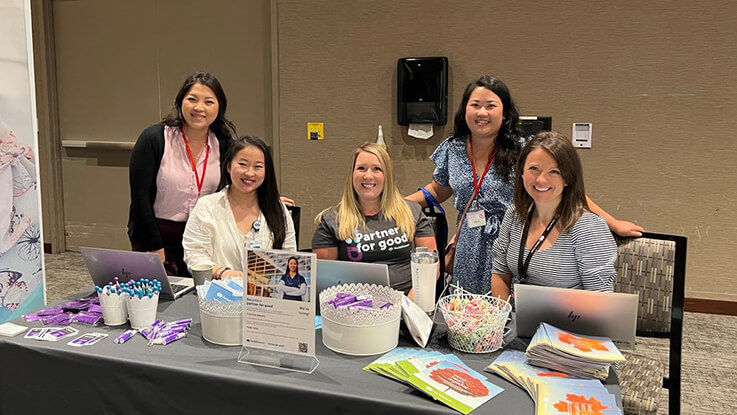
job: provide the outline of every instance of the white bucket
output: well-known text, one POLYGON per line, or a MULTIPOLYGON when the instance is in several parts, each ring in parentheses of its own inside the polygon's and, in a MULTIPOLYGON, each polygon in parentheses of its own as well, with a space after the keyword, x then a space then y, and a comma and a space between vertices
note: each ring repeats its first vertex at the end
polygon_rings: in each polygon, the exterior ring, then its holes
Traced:
MULTIPOLYGON (((334 322, 323 316, 322 323, 322 330, 323 342, 325 346, 334 351, 345 354, 359 356, 365 356, 385 353, 395 348, 398 344, 400 318, 386 322, 371 326, 364 325, 360 326, 343 324, 334 322)), ((396 307, 400 307, 397 303, 396 307)))
POLYGON ((198 300, 200 313, 203 338, 209 342, 219 345, 226 346, 242 346, 243 312, 243 302, 226 303, 218 301, 209 301, 205 299, 204 286, 197 286, 198 300))
POLYGON ((134 298, 126 297, 131 328, 136 329, 142 329, 151 327, 156 319, 156 315, 159 295, 157 294, 150 298, 146 297, 140 299, 135 297, 134 298))
POLYGON ((200 308, 202 331, 202 335, 205 340, 218 345, 229 346, 238 346, 242 345, 242 314, 231 316, 220 316, 208 313, 200 308))
POLYGON ((125 300, 126 295, 119 295, 115 294, 111 295, 104 294, 98 295, 100 299, 100 303, 102 310, 103 318, 105 325, 114 326, 125 324, 128 320, 127 306, 125 300))

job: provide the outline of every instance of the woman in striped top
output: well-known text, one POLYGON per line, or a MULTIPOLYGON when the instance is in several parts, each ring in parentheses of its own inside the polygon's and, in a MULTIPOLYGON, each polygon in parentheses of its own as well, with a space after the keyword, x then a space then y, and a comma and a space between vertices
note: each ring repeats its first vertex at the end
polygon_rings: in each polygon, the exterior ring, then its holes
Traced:
POLYGON ((555 132, 542 132, 535 136, 522 151, 517 166, 514 203, 506 212, 500 228, 499 235, 493 246, 492 294, 505 299, 511 295, 512 283, 525 283, 564 288, 573 288, 597 291, 612 291, 616 273, 614 265, 617 255, 617 247, 605 220, 590 211, 586 198, 581 163, 570 141, 562 134, 555 132))

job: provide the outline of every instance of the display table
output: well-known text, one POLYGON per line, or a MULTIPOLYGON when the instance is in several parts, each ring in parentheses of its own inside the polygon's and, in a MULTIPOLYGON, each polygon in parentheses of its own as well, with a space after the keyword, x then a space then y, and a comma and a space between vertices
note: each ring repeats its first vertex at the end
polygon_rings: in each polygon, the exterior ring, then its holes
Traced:
MULTIPOLYGON (((458 413, 405 385, 361 369, 380 356, 356 357, 338 354, 323 346, 320 330, 316 333, 317 355, 320 365, 311 375, 237 363, 240 347, 226 347, 210 344, 201 337, 201 327, 196 295, 190 293, 175 301, 160 301, 157 318, 169 321, 189 317, 194 320, 189 336, 166 346, 148 346, 140 334, 124 344, 114 344, 112 340, 130 326, 126 324, 117 328, 74 325, 81 333, 104 332, 110 335, 93 346, 77 348, 65 344, 74 337, 56 343, 25 339, 22 334, 12 338, 0 337, 0 414, 63 413, 86 414, 179 414, 244 413, 263 414, 286 413, 295 414, 318 413, 324 415, 338 413, 385 414, 393 413, 410 414, 458 413)), ((524 390, 486 371, 489 381, 503 387, 504 391, 476 410, 473 414, 534 414, 533 401, 524 390)), ((501 352, 479 355, 457 352, 448 345, 443 325, 438 325, 427 349, 456 354, 469 366, 481 373, 501 352)), ((616 376, 611 376, 606 387, 621 400, 616 376)), ((402 335, 399 346, 416 347, 408 335, 402 335)), ((16 320, 17 324, 39 327, 43 325, 16 320)), ((510 347, 524 348, 519 340, 513 340, 510 347)))

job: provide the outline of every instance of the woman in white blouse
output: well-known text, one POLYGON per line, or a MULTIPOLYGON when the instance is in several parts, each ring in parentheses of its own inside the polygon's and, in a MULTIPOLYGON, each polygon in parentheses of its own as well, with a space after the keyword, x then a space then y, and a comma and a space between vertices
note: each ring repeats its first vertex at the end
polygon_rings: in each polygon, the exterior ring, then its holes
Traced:
POLYGON ((190 269, 195 266, 213 266, 212 278, 243 277, 242 256, 244 247, 268 249, 296 250, 295 232, 292 220, 285 206, 280 200, 271 156, 265 143, 257 137, 245 136, 233 142, 221 164, 221 191, 200 198, 191 213, 183 235, 184 260, 190 269))

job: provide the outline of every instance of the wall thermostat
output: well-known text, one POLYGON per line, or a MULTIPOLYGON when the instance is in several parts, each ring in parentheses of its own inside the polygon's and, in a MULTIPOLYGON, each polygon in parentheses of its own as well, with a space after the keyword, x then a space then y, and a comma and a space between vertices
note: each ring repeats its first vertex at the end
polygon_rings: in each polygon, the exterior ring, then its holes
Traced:
POLYGON ((576 148, 592 148, 592 130, 593 126, 592 123, 573 123, 572 132, 572 145, 576 148))

